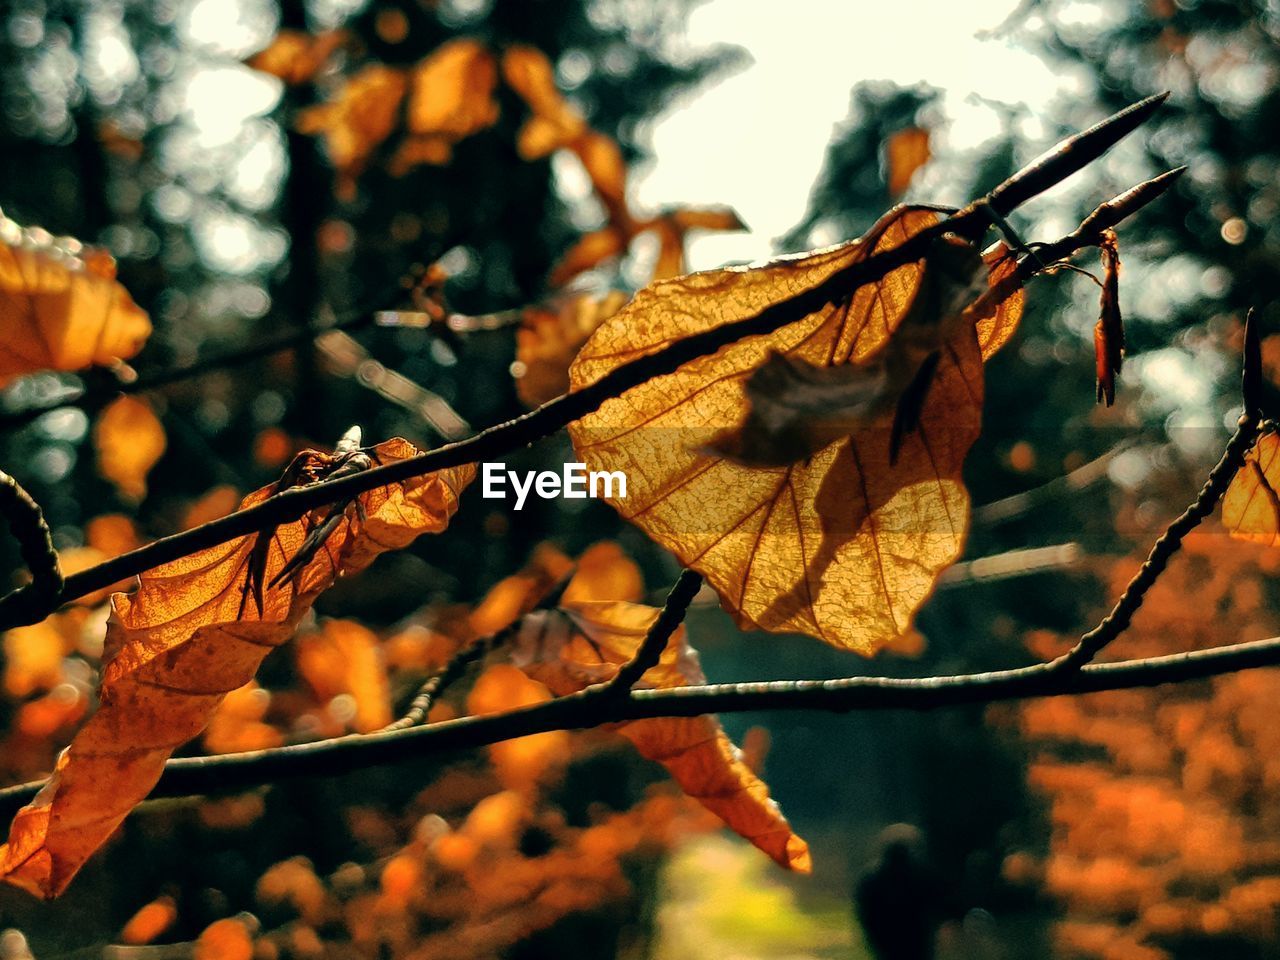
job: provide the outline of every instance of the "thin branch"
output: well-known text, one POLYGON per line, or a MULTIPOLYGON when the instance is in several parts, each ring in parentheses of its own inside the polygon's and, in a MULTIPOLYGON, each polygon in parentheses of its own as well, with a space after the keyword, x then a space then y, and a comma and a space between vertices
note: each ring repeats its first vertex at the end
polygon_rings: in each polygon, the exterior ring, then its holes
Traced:
POLYGON ((1126 629, 1149 591, 1190 532, 1212 513, 1231 481, 1244 464, 1246 456, 1258 438, 1262 425, 1256 404, 1256 385, 1260 377, 1261 355, 1256 343, 1258 336, 1256 324, 1247 322, 1242 380, 1246 394, 1245 410, 1221 458, 1214 468, 1194 501, 1166 530, 1153 546, 1145 562, 1127 585, 1110 613, 1094 629, 1083 635, 1073 648, 1048 664, 1052 672, 1073 672, 1089 662, 1126 629))
POLYGON ((1138 441, 1133 438, 1127 438, 1117 443, 1096 458, 1062 475, 1056 477, 1038 486, 973 508, 971 521, 976 525, 993 525, 1024 516, 1039 504, 1056 502, 1063 494, 1082 491, 1106 477, 1109 466, 1116 457, 1135 446, 1138 441))
MULTIPOLYGON (((598 409, 606 400, 748 336, 764 335, 838 302, 859 286, 879 279, 896 268, 920 258, 927 243, 946 231, 972 228, 980 214, 962 212, 916 234, 901 245, 861 260, 832 274, 826 281, 749 316, 681 339, 660 350, 621 365, 586 387, 552 400, 530 412, 461 440, 407 459, 342 478, 289 489, 250 507, 184 532, 168 536, 68 577, 58 603, 70 601, 194 552, 295 520, 318 507, 422 474, 499 457, 548 436, 598 409)), ((1132 215, 1169 187, 1185 168, 1159 176, 1100 206, 1071 234, 1038 250, 1047 259, 1063 259, 1077 250, 1096 244, 1098 232, 1132 215)), ((20 589, 0 598, 0 629, 38 621, 55 607, 39 610, 20 589)), ((1035 274, 1035 266, 1025 257, 1014 271, 984 294, 998 301, 1020 287, 1035 274)))
POLYGON ((472 664, 482 659, 495 649, 505 643, 518 631, 521 621, 517 621, 506 628, 478 639, 462 647, 452 656, 443 669, 423 682, 403 716, 385 727, 384 732, 410 728, 425 723, 432 707, 447 688, 459 679, 472 664))
POLYGON ((0 430, 15 430, 27 425, 50 411, 70 407, 77 407, 91 412, 104 406, 122 394, 135 394, 157 389, 217 371, 238 366, 292 349, 329 331, 343 331, 357 329, 372 322, 373 312, 362 308, 334 321, 325 322, 315 321, 246 346, 207 357, 186 364, 142 374, 131 380, 116 378, 107 369, 95 368, 85 375, 92 380, 77 394, 66 395, 13 412, 0 413, 0 430))
POLYGON ((27 589, 34 605, 47 606, 55 600, 63 589, 64 579, 60 566, 58 554, 52 542, 50 531, 40 507, 25 489, 10 475, 0 470, 0 514, 7 522, 12 535, 18 542, 21 556, 31 576, 31 581, 27 589))
POLYGON ((658 616, 650 627, 633 657, 620 668, 613 678, 599 688, 602 695, 615 696, 629 692, 647 671, 658 664, 671 636, 681 625, 694 598, 702 587, 703 577, 695 571, 685 568, 672 588, 658 616))
MULTIPOLYGON (((1050 663, 986 673, 913 678, 863 677, 702 685, 682 688, 633 690, 624 697, 606 698, 587 691, 502 714, 475 716, 398 730, 219 756, 170 759, 151 798, 180 797, 245 789, 296 776, 331 776, 441 753, 479 747, 540 732, 586 728, 640 719, 754 711, 805 710, 844 712, 867 710, 931 711, 939 708, 1147 687, 1184 682, 1280 664, 1280 636, 1268 639, 1133 661, 1089 665, 1072 672, 1050 670, 1050 663)), ((0 789, 0 815, 7 816, 33 798, 42 781, 0 789)))
MULTIPOLYGON (((460 678, 469 666, 504 644, 518 634, 526 620, 522 615, 502 629, 468 643, 456 652, 441 672, 429 678, 422 684, 403 717, 384 727, 384 731, 403 729, 425 723, 432 706, 445 690, 460 678)), ((528 613, 549 610, 558 606, 577 569, 572 569, 557 581, 528 613)))

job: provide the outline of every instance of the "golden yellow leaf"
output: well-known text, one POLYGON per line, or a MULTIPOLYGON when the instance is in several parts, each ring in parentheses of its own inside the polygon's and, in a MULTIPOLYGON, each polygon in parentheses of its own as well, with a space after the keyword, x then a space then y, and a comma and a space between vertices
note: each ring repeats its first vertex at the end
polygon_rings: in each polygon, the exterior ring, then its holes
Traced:
POLYGON ((297 638, 296 661, 299 673, 323 704, 344 693, 354 700, 354 711, 349 725, 355 732, 366 733, 380 729, 391 722, 391 693, 377 636, 369 629, 353 621, 329 619, 325 621, 318 633, 311 633, 297 638))
POLYGON ((324 136, 330 158, 338 174, 337 191, 342 200, 352 200, 355 195, 355 183, 374 152, 394 131, 408 82, 407 71, 372 63, 354 74, 332 100, 302 110, 296 119, 299 132, 324 136))
MULTIPOLYGON (((611 501, 617 510, 707 579, 742 628, 805 633, 868 655, 909 629, 914 612, 932 590, 936 577, 960 552, 968 525, 969 499, 960 477, 963 459, 981 427, 982 361, 1010 336, 1020 315, 1020 292, 974 324, 966 323, 946 343, 921 412, 919 429, 905 435, 897 464, 890 465, 889 427, 878 422, 818 450, 808 459, 776 467, 752 467, 706 451, 710 441, 742 424, 748 409, 744 388, 748 378, 773 352, 818 367, 869 363, 884 349, 916 298, 923 270, 914 262, 767 336, 749 337, 626 392, 569 427, 575 450, 591 470, 622 470, 628 478, 627 497, 611 501)), ((581 389, 620 365, 686 337, 748 316, 821 283, 874 251, 893 247, 936 220, 933 213, 906 208, 888 214, 866 239, 761 266, 713 271, 652 284, 597 330, 570 367, 571 385, 581 389)))
POLYGON ((268 47, 251 57, 247 62, 248 66, 276 77, 290 85, 299 85, 310 82, 336 51, 348 41, 349 35, 344 30, 330 30, 314 35, 299 30, 283 29, 276 36, 268 47))
POLYGON ((401 175, 419 163, 443 165, 451 161, 453 147, 456 143, 492 125, 498 118, 499 108, 492 95, 497 79, 497 68, 491 53, 478 41, 465 37, 446 42, 411 71, 411 89, 406 117, 408 135, 391 162, 390 170, 395 175, 401 175))
POLYGON ((104 252, 85 248, 76 256, 39 231, 20 231, 9 221, 1 221, 15 233, 0 237, 0 386, 23 374, 41 370, 76 371, 95 365, 106 366, 132 357, 141 349, 152 330, 148 315, 134 304, 127 291, 114 278, 114 262, 104 252))
MULTIPOLYGON (((687 794, 719 816, 725 823, 784 867, 805 873, 811 868, 807 843, 793 832, 764 783, 752 772, 712 715, 687 718, 658 718, 621 723, 615 728, 645 757, 662 764, 687 794)), ((578 601, 553 611, 539 611, 525 618, 512 652, 512 662, 557 695, 563 696, 610 679, 635 653, 660 611, 630 602, 578 601)), ((674 688, 706 682, 683 625, 672 635, 658 665, 645 673, 638 687, 674 688)))
MULTIPOLYGON (((54 774, 38 796, 18 813, 0 853, 0 878, 41 895, 54 897, 154 785, 172 751, 201 732, 223 697, 250 681, 265 655, 289 637, 318 595, 338 577, 357 574, 384 551, 402 548, 421 534, 444 530, 457 507, 459 491, 474 477, 474 467, 466 465, 360 494, 358 509, 350 505, 325 543, 290 576, 272 584, 328 510, 279 527, 264 539, 261 608, 254 601, 252 587, 257 537, 243 537, 147 571, 133 594, 115 594, 106 636, 98 709, 60 757, 54 774)), ((382 464, 402 460, 420 452, 405 440, 393 439, 372 448, 382 464)), ((342 461, 314 452, 308 462, 314 476, 342 461)), ((249 495, 241 506, 259 504, 275 490, 274 484, 249 495)))
POLYGON ((898 131, 888 137, 885 142, 885 159, 887 171, 887 188, 891 197, 898 197, 907 189, 915 173, 931 159, 929 132, 925 129, 913 126, 898 131))
POLYGON ((1271 546, 1280 545, 1280 436, 1271 432, 1262 435, 1229 485, 1222 503, 1223 522, 1233 537, 1265 544, 1271 546))
POLYGON ((163 427, 147 402, 131 396, 122 396, 107 407, 99 417, 92 434, 97 451, 99 472, 117 487, 123 495, 133 500, 140 500, 147 494, 146 476, 165 452, 167 440, 163 427))
POLYGON ((524 311, 521 324, 516 333, 516 358, 518 363, 516 381, 517 394, 526 407, 535 407, 569 391, 569 366, 578 351, 593 332, 627 302, 628 295, 621 291, 610 291, 601 297, 586 293, 561 299, 553 304, 529 307, 524 311))

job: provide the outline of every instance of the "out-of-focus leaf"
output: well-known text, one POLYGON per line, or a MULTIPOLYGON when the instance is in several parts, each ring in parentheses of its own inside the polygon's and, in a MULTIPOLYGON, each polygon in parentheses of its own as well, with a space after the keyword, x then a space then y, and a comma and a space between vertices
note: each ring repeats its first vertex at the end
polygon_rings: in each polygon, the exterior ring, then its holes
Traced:
POLYGON ((0 386, 22 374, 41 370, 76 371, 95 365, 107 366, 134 356, 142 347, 153 329, 146 313, 135 305, 125 288, 115 280, 114 260, 101 251, 80 248, 71 241, 56 242, 41 231, 23 231, 10 221, 0 219, 0 386))
MULTIPOLYGON (((784 867, 806 873, 811 868, 807 844, 793 832, 763 783, 750 769, 713 716, 662 718, 621 723, 615 728, 645 757, 663 764, 683 790, 784 867)), ((525 618, 512 653, 512 662, 559 696, 567 695, 597 683, 606 682, 634 655, 660 611, 635 603, 579 600, 554 611, 540 611, 525 618)), ((672 635, 658 665, 643 674, 641 687, 673 688, 705 682, 696 653, 688 643, 683 625, 672 635)))
POLYGON ((569 366, 579 350, 593 332, 627 302, 627 293, 614 290, 600 297, 590 294, 573 295, 550 304, 529 307, 524 312, 521 325, 516 334, 516 358, 519 365, 516 380, 517 395, 526 406, 535 407, 569 391, 569 366))
POLYGON ((354 74, 330 101, 304 109, 297 117, 297 129, 303 133, 324 136, 330 159, 338 174, 337 192, 344 201, 354 199, 356 180, 365 168, 372 154, 390 135, 395 128, 408 83, 407 71, 372 63, 354 74))
POLYGON ((887 187, 889 195, 896 198, 905 192, 916 172, 931 159, 930 136, 928 130, 918 127, 909 127, 898 131, 888 137, 885 142, 885 156, 887 187))
MULTIPOLYGON (((0 848, 0 877, 45 897, 56 896, 157 781, 171 752, 201 731, 224 696, 250 681, 265 655, 286 640, 315 600, 337 577, 359 573, 384 551, 402 548, 423 533, 443 531, 457 508, 459 491, 474 477, 474 468, 467 465, 362 493, 323 545, 291 576, 272 586, 272 581, 296 554, 319 519, 316 515, 279 526, 266 540, 261 610, 248 596, 257 537, 244 537, 163 565, 143 574, 135 594, 115 594, 103 658, 99 709, 62 754, 52 777, 36 798, 16 815, 7 844, 0 848)), ((396 438, 372 448, 383 464, 418 454, 410 443, 396 438)), ((314 452, 307 462, 316 474, 340 460, 314 452)), ((274 484, 249 495, 241 506, 263 502, 275 489, 274 484)))
POLYGON ((94 444, 97 450, 99 472, 116 486, 124 496, 132 500, 141 500, 147 492, 146 477, 167 449, 167 438, 163 427, 147 402, 132 396, 122 396, 107 407, 99 417, 93 431, 94 444))
POLYGON ((339 48, 348 41, 349 35, 344 30, 330 30, 314 35, 298 30, 284 29, 279 32, 268 47, 251 57, 247 62, 248 66, 276 77, 287 84, 296 86, 310 82, 339 48))
POLYGON ((505 81, 528 105, 532 115, 518 133, 517 148, 520 156, 527 160, 538 159, 571 144, 586 132, 587 126, 583 116, 567 102, 556 86, 553 67, 544 54, 535 48, 519 45, 508 48, 502 59, 502 70, 505 81))
POLYGON ((459 38, 444 44, 413 68, 406 121, 408 135, 392 160, 390 168, 393 175, 400 175, 419 163, 442 165, 449 163, 456 143, 492 125, 498 118, 499 108, 492 96, 497 79, 497 68, 490 50, 471 38, 459 38))
MULTIPOLYGON (((488 746, 489 755, 500 780, 507 789, 527 791, 540 781, 548 771, 566 761, 570 752, 570 734, 562 730, 555 730, 499 742, 488 746)), ((480 676, 467 697, 467 712, 473 716, 500 713, 549 701, 552 697, 546 686, 510 665, 496 664, 491 666, 480 676)))
POLYGON ((315 693, 321 703, 326 703, 341 695, 348 695, 354 702, 349 725, 355 732, 366 733, 380 729, 391 722, 391 694, 378 638, 372 631, 352 620, 325 620, 319 632, 299 637, 296 646, 296 661, 299 673, 315 693))
MULTIPOLYGON (((969 498, 960 477, 964 457, 981 428, 982 361, 1009 337, 1020 315, 1021 294, 966 320, 942 345, 916 430, 906 435, 896 464, 890 464, 889 422, 879 419, 793 463, 771 467, 748 466, 707 451, 713 439, 741 426, 748 411, 745 382, 774 352, 815 367, 871 364, 888 346, 922 290, 923 263, 910 263, 767 336, 749 337, 626 392, 569 427, 576 451, 591 470, 624 471, 628 480, 626 498, 611 501, 620 513, 705 576, 740 626, 780 632, 802 632, 868 655, 910 628, 914 612, 932 590, 936 576, 959 555, 968 526, 969 498)), ((575 390, 593 382, 616 367, 686 337, 748 316, 821 283, 874 251, 892 248, 935 220, 934 214, 907 208, 889 214, 865 240, 752 268, 717 270, 653 284, 601 326, 579 353, 569 373, 575 390)))

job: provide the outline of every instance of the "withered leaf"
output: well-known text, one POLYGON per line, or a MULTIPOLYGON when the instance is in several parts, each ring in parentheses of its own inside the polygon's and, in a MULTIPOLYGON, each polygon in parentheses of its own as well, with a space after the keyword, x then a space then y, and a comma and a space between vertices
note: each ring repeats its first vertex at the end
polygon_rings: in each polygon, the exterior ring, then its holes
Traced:
MULTIPOLYGON (((764 783, 752 772, 713 715, 687 718, 658 718, 620 723, 616 728, 644 757, 661 763, 687 794, 718 815, 726 824, 786 868, 806 873, 811 868, 807 843, 793 832, 764 783)), ((609 679, 633 656, 660 612, 656 608, 625 602, 577 600, 555 611, 537 611, 524 619, 512 653, 512 662, 561 697, 609 679)), ((683 625, 672 635, 658 665, 644 673, 640 687, 674 688, 706 682, 695 650, 689 645, 683 625)))
POLYGON ((76 371, 95 365, 105 366, 133 357, 142 347, 153 329, 146 313, 135 305, 125 288, 115 280, 115 262, 102 251, 84 248, 73 254, 71 245, 57 242, 42 231, 24 231, 0 216, 0 387, 18 375, 41 370, 76 371))
POLYGON ((1104 272, 1100 302, 1100 317, 1094 328, 1097 402, 1110 406, 1114 404, 1116 388, 1116 376, 1121 372, 1126 344, 1123 322, 1119 304, 1118 281, 1120 270, 1117 236, 1114 230, 1105 230, 1099 246, 1104 272))
MULTIPOLYGON (((746 338, 627 392, 569 427, 576 451, 591 470, 623 470, 628 478, 627 498, 611 501, 617 510, 708 580, 740 627, 803 633, 869 655, 910 628, 914 612, 932 590, 937 574, 958 556, 968 527, 969 498, 960 477, 963 460, 980 429, 984 361, 1010 336, 1021 314, 1021 293, 967 313, 943 344, 914 432, 905 433, 897 463, 890 464, 889 428, 880 418, 796 462, 774 467, 749 466, 707 451, 708 443, 742 425, 749 409, 744 384, 775 353, 814 367, 867 366, 886 349, 921 293, 923 266, 916 262, 894 270, 877 283, 863 285, 836 303, 765 336, 746 338)), ((886 216, 866 239, 761 266, 711 271, 650 285, 597 331, 582 349, 569 372, 574 389, 590 384, 616 367, 686 336, 749 316, 817 284, 875 251, 889 249, 936 220, 931 212, 903 207, 886 216)), ((990 281, 1007 276, 1011 266, 1002 259, 994 265, 990 281)))
MULTIPOLYGON (((53 776, 33 801, 16 815, 7 843, 0 847, 0 878, 45 897, 56 896, 157 781, 171 752, 201 731, 224 696, 249 682, 266 654, 286 640, 315 600, 337 577, 358 573, 384 551, 401 548, 423 533, 443 531, 457 508, 459 491, 475 476, 473 466, 443 471, 364 493, 323 547, 296 575, 265 591, 262 611, 243 603, 243 590, 255 538, 247 536, 163 565, 142 575, 136 593, 114 595, 107 631, 98 709, 60 757, 53 776)), ((311 523, 306 519, 279 526, 271 537, 265 571, 267 583, 289 562, 306 538, 311 523)), ((410 443, 396 438, 373 448, 383 464, 418 454, 410 443)), ((241 506, 258 504, 275 489, 272 485, 247 496, 241 506)))

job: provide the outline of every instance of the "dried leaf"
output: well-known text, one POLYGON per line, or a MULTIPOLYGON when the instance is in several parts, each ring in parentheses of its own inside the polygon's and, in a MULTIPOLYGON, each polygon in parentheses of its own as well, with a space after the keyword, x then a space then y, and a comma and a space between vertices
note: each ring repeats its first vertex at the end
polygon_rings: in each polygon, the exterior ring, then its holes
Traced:
POLYGON ((1269 432, 1261 436, 1228 487, 1222 503, 1223 522, 1233 537, 1273 546, 1280 545, 1280 435, 1269 432))
POLYGON ((81 248, 72 241, 57 243, 42 231, 23 231, 10 221, 0 218, 0 387, 19 375, 41 370, 76 371, 95 365, 107 366, 134 356, 142 347, 152 330, 147 314, 134 304, 127 291, 114 278, 114 261, 102 251, 81 248))
POLYGON ((411 90, 406 118, 408 135, 392 160, 390 168, 393 175, 402 175, 418 163, 441 165, 449 163, 456 143, 492 125, 498 118, 500 108, 492 96, 497 79, 497 68, 491 53, 478 40, 460 38, 445 43, 415 67, 411 74, 411 90))
POLYGON ((1094 328, 1094 337, 1097 384, 1096 388, 1097 402, 1110 406, 1114 404, 1116 387, 1115 378, 1121 372, 1125 347, 1125 335, 1118 294, 1118 280, 1121 266, 1118 251, 1117 237, 1114 230, 1108 230, 1103 233, 1099 248, 1104 269, 1104 276, 1100 301, 1100 318, 1094 328))
POLYGON ((572 296, 551 304, 530 307, 524 311, 521 327, 516 331, 517 393, 521 401, 531 409, 569 391, 569 366, 579 350, 593 332, 627 302, 629 296, 621 291, 610 291, 602 297, 586 294, 572 296))
POLYGON ((888 137, 885 142, 885 154, 887 187, 889 195, 895 198, 905 192, 916 172, 931 159, 930 133, 925 129, 913 126, 898 131, 888 137))
POLYGON ((408 82, 406 71, 372 63, 354 74, 332 100, 301 110, 296 121, 299 132, 324 136, 331 161, 338 174, 337 190, 341 199, 350 200, 355 198, 355 183, 374 152, 394 130, 408 82))
POLYGON ((167 440, 163 427, 147 402, 131 396, 121 396, 103 411, 94 427, 93 437, 98 456, 98 468, 101 475, 112 482, 124 496, 132 500, 140 500, 147 494, 146 476, 165 452, 167 440))
MULTIPOLYGON (((157 781, 171 752, 201 731, 224 696, 248 682, 267 653, 286 640, 315 600, 336 578, 361 572, 383 551, 402 548, 423 533, 443 531, 457 508, 459 491, 475 476, 473 466, 443 471, 363 493, 322 547, 296 573, 264 591, 262 611, 243 599, 256 537, 244 537, 155 568, 142 575, 135 594, 115 594, 104 652, 99 708, 59 759, 54 775, 31 804, 17 813, 7 844, 0 848, 0 877, 46 898, 56 896, 157 781)), ((314 516, 277 527, 266 552, 264 582, 269 584, 297 552, 318 519, 314 516)), ((383 464, 418 454, 410 443, 396 438, 372 448, 383 464)), ((242 506, 258 504, 276 488, 273 484, 248 496, 242 506)), ((312 461, 320 467, 336 459, 313 453, 312 461)))
MULTIPOLYGON (((683 790, 781 865, 800 872, 809 872, 810 860, 807 844, 793 832, 765 785, 751 770, 712 715, 688 718, 659 718, 622 723, 615 728, 645 757, 663 764, 683 790)), ((556 611, 540 611, 525 618, 512 653, 512 662, 557 695, 564 696, 611 678, 635 653, 660 611, 636 603, 578 601, 556 611)), ((673 688, 706 682, 697 658, 682 626, 672 635, 658 665, 644 674, 640 687, 673 688)))
MULTIPOLYGON (((963 459, 981 427, 982 361, 1010 336, 1021 314, 1021 294, 967 318, 943 344, 915 431, 905 434, 897 464, 890 465, 889 424, 878 420, 817 451, 809 459, 769 469, 744 465, 706 451, 708 442, 742 425, 748 409, 745 382, 774 352, 815 367, 871 364, 885 351, 922 291, 922 264, 900 266, 877 283, 862 285, 840 301, 768 335, 746 338, 623 394, 569 427, 578 456, 593 470, 623 470, 628 478, 627 499, 611 501, 619 512, 706 577, 742 628, 805 633, 868 655, 909 629, 914 612, 932 590, 937 574, 958 556, 967 530, 969 499, 960 477, 963 459)), ((748 316, 820 283, 876 250, 889 249, 936 220, 934 214, 907 208, 891 212, 864 240, 751 268, 719 270, 653 284, 599 328, 580 352, 569 373, 575 390, 595 381, 616 367, 686 336, 748 316)), ((1008 261, 997 261, 990 282, 1008 276, 1008 261)))
POLYGON ((284 29, 279 32, 268 47, 256 54, 247 61, 248 66, 276 77, 287 84, 295 86, 310 82, 326 64, 336 51, 348 42, 349 36, 344 30, 330 30, 314 35, 298 30, 284 29))

